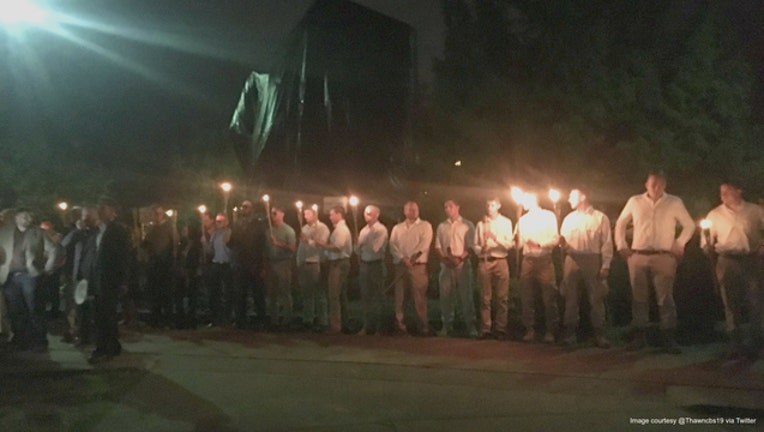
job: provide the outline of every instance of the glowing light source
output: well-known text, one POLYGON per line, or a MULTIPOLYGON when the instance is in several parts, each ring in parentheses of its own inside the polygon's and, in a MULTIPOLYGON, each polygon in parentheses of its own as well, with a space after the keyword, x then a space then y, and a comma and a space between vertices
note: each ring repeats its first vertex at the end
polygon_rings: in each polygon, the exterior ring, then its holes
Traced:
POLYGON ((295 202, 295 205, 298 210, 302 210, 303 206, 303 202, 299 200, 295 202))
POLYGON ((708 230, 712 227, 712 223, 711 220, 707 219, 704 219, 700 221, 700 226, 702 230, 708 230))
POLYGON ((221 184, 220 182, 220 187, 223 191, 227 193, 231 191, 232 189, 232 184, 229 182, 222 182, 221 184))
POLYGON ((460 160, 458 160, 454 162, 454 166, 457 167, 461 167, 462 165, 462 161, 460 160))
POLYGON ((207 211, 207 206, 203 204, 202 204, 198 206, 197 209, 199 212, 200 213, 206 213, 207 211))
POLYGON ((358 206, 359 202, 359 198, 358 197, 353 195, 354 196, 350 196, 348 201, 351 206, 354 207, 358 206))
POLYGON ((523 200, 524 192, 518 187, 514 186, 512 187, 511 188, 511 196, 514 201, 518 204, 522 204, 523 200))
POLYGON ((268 203, 270 200, 270 198, 268 194, 264 194, 262 197, 262 201, 266 203, 268 203))
POLYGON ((554 189, 550 189, 548 193, 549 195, 550 200, 556 205, 559 201, 561 197, 561 193, 558 190, 554 189))
POLYGON ((65 211, 69 208, 69 204, 67 202, 63 201, 58 203, 57 202, 57 206, 61 211, 65 211))
POLYGON ((42 8, 38 6, 33 2, 28 0, 0 0, 0 24, 11 26, 12 25, 37 25, 42 24, 49 20, 50 14, 42 8))
POLYGON ((317 204, 313 204, 311 207, 313 211, 317 214, 318 212, 318 206, 317 204))
POLYGON ((174 210, 170 209, 169 209, 165 211, 165 214, 169 217, 173 217, 174 213, 175 214, 174 210))

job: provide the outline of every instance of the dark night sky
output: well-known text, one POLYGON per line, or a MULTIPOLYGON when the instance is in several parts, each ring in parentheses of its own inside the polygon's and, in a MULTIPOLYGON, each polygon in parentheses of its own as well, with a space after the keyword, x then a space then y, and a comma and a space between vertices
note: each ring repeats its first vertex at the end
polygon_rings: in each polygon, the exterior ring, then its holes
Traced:
MULTIPOLYGON (((311 4, 313 0, 51 0, 58 11, 75 22, 62 24, 67 36, 32 28, 13 38, 0 33, 0 78, 5 79, 10 70, 14 110, 12 125, 15 133, 24 136, 31 134, 53 145, 84 148, 89 156, 98 161, 134 161, 138 167, 157 167, 169 153, 180 150, 188 141, 202 139, 226 128, 245 78, 251 70, 268 71, 280 57, 284 40, 311 4)), ((443 29, 439 0, 355 0, 359 3, 412 25, 418 32, 420 78, 430 80, 432 58, 441 54, 443 29)), ((750 37, 751 50, 758 70, 764 67, 762 27, 756 18, 761 16, 761 0, 739 0, 735 4, 738 23, 750 37)))
MULTIPOLYGON (((26 29, 22 34, 7 38, 8 43, 0 52, 8 58, 7 68, 11 71, 14 101, 14 132, 25 136, 31 134, 54 145, 84 147, 95 161, 112 160, 117 154, 120 161, 147 161, 149 167, 167 153, 179 150, 185 143, 226 128, 244 81, 251 70, 268 71, 280 57, 284 40, 311 4, 313 0, 217 0, 213 1, 151 0, 70 0, 49 2, 71 22, 61 25, 68 35, 36 29, 26 29)), ((412 25, 418 30, 420 76, 429 80, 431 59, 440 54, 443 30, 438 0, 358 0, 359 3, 412 25)))

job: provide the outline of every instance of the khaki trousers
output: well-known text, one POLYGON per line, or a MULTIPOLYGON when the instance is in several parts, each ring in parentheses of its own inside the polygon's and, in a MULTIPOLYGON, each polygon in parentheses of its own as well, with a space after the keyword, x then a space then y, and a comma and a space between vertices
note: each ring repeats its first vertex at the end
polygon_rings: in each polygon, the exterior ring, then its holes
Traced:
POLYGON ((716 266, 716 276, 720 286, 720 292, 724 306, 726 330, 729 334, 738 331, 741 324, 743 307, 749 309, 752 335, 755 339, 760 339, 762 332, 762 306, 764 302, 764 294, 761 283, 761 270, 756 255, 728 257, 722 255, 718 258, 716 266))
POLYGON ((509 288, 509 267, 506 258, 502 258, 491 261, 483 259, 478 262, 478 273, 481 290, 481 303, 480 307, 481 333, 488 333, 492 331, 500 333, 507 333, 507 327, 508 302, 509 288), (495 314, 492 321, 492 307, 495 303, 495 314))
POLYGON ((350 261, 347 257, 343 259, 333 260, 328 262, 327 288, 328 293, 329 315, 329 330, 333 332, 337 332, 341 331, 342 323, 341 310, 342 312, 342 296, 343 288, 347 280, 350 269, 350 261))
POLYGON ((427 268, 427 264, 416 264, 409 268, 402 264, 395 264, 395 275, 396 281, 394 289, 395 309, 395 318, 397 330, 406 331, 403 308, 406 291, 410 291, 413 301, 418 321, 419 331, 425 333, 429 331, 427 311, 427 292, 429 281, 427 268))
POLYGON ((590 318, 593 329, 597 331, 604 329, 605 319, 605 298, 608 292, 607 282, 599 277, 602 260, 599 254, 566 255, 563 270, 563 286, 561 291, 565 301, 565 308, 563 324, 568 329, 576 329, 579 323, 579 285, 583 282, 590 309, 590 318))
POLYGON ((660 327, 664 330, 674 330, 677 325, 677 316, 673 293, 673 287, 676 274, 677 260, 673 255, 665 253, 647 255, 635 253, 628 258, 628 266, 632 291, 632 326, 636 328, 643 328, 647 326, 649 318, 649 281, 652 281, 656 294, 660 317, 660 327))
POLYGON ((280 309, 283 310, 282 318, 288 324, 292 317, 293 307, 291 291, 292 273, 292 260, 286 260, 274 261, 270 263, 271 272, 268 283, 268 306, 270 318, 272 324, 279 324, 279 316, 280 309))
POLYGON ((527 331, 533 329, 535 322, 535 312, 536 294, 540 290, 545 310, 546 332, 556 332, 559 325, 559 313, 557 304, 558 292, 555 285, 555 273, 551 254, 537 257, 531 256, 524 256, 522 262, 520 280, 522 311, 522 321, 527 331))

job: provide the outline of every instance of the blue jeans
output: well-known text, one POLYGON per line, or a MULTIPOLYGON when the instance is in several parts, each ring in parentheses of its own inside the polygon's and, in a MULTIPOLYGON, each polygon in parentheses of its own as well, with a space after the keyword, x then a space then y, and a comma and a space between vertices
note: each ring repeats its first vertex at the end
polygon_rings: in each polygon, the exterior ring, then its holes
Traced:
POLYGON ((14 333, 14 339, 23 345, 47 345, 47 331, 43 300, 37 291, 38 278, 25 273, 15 273, 6 280, 5 293, 8 304, 9 315, 11 319, 11 326, 14 333))

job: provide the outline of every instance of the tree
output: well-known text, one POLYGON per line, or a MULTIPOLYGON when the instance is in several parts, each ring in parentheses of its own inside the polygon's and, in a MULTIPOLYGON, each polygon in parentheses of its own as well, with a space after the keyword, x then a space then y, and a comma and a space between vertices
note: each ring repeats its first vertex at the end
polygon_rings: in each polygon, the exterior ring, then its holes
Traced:
POLYGON ((620 196, 624 190, 633 190, 649 168, 661 167, 672 173, 672 189, 693 195, 716 194, 716 185, 723 177, 736 176, 753 182, 761 177, 764 157, 755 147, 762 137, 762 125, 754 120, 751 99, 756 80, 723 4, 684 1, 654 2, 564 0, 553 4, 529 0, 483 1, 451 0, 443 1, 447 32, 444 56, 437 64, 433 102, 432 153, 436 147, 472 160, 481 170, 472 172, 472 181, 532 177, 536 183, 584 182, 620 196))

